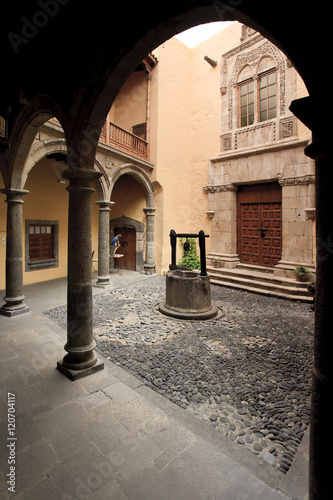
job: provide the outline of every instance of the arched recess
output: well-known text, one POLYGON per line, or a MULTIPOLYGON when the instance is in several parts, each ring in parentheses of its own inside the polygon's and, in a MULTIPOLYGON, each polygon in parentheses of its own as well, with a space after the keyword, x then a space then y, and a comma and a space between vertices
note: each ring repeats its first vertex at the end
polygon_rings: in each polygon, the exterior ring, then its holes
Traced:
MULTIPOLYGON (((149 274, 155 271, 154 240, 155 196, 155 190, 152 182, 146 173, 138 167, 130 164, 125 164, 116 169, 110 179, 110 186, 111 198, 114 186, 119 179, 125 176, 132 177, 139 185, 142 189, 146 202, 146 207, 142 207, 145 214, 145 224, 137 220, 130 219, 123 214, 115 219, 111 219, 110 230, 112 239, 116 227, 121 227, 126 234, 126 227, 134 231, 135 244, 135 262, 134 267, 127 267, 139 271, 144 271, 149 274)), ((131 255, 128 256, 129 261, 132 261, 131 255)), ((131 235, 127 235, 127 236, 131 239, 131 235)), ((121 265, 121 261, 116 263, 121 265)))
POLYGON ((135 178, 139 183, 142 187, 145 193, 146 198, 147 208, 155 208, 155 190, 152 182, 148 176, 143 170, 138 167, 134 165, 128 164, 124 164, 116 169, 110 177, 110 190, 111 194, 117 180, 124 175, 129 175, 135 178))

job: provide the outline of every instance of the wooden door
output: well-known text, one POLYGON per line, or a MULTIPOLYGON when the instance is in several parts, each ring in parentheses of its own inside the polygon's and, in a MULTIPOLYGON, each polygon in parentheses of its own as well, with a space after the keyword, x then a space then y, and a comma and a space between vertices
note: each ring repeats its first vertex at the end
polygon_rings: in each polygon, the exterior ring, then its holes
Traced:
POLYGON ((136 270, 136 232, 134 228, 122 227, 120 228, 115 228, 114 233, 123 235, 119 238, 120 246, 116 253, 125 255, 123 257, 114 259, 114 267, 127 270, 136 270))
POLYGON ((276 265, 281 258, 282 245, 281 194, 281 188, 277 183, 266 184, 251 186, 241 186, 238 195, 238 209, 237 213, 238 219, 238 252, 241 262, 251 264, 272 267, 276 265))

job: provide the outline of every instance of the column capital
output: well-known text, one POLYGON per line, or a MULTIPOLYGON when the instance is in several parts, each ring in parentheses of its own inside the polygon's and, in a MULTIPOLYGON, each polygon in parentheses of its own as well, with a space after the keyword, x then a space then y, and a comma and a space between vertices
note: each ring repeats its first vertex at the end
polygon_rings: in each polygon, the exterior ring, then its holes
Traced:
POLYGON ((143 208, 143 212, 144 211, 146 215, 150 215, 155 216, 156 208, 152 207, 145 207, 147 208, 143 208))
POLYGON ((22 196, 29 194, 29 190, 10 188, 5 188, 0 190, 1 193, 6 195, 7 197, 6 202, 11 201, 22 203, 23 203, 22 198, 22 196))
POLYGON ((91 182, 99 179, 103 174, 92 169, 88 169, 77 167, 71 167, 62 172, 62 177, 71 181, 71 182, 80 181, 86 181, 91 182))
POLYGON ((112 206, 116 203, 115 202, 103 200, 99 200, 101 201, 95 201, 95 204, 99 205, 100 209, 109 210, 110 212, 112 206))

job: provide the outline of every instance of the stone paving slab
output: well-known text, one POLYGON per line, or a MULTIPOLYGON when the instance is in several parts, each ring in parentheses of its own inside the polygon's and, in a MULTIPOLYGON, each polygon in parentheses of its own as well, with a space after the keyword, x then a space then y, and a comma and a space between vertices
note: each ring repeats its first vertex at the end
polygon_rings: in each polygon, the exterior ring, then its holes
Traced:
MULTIPOLYGON (((300 471, 296 471, 294 476, 282 475, 267 464, 258 464, 256 457, 249 452, 240 451, 238 446, 194 416, 146 386, 143 382, 105 358, 105 369, 86 378, 72 382, 56 370, 56 361, 63 355, 66 332, 53 321, 34 310, 31 304, 41 302, 37 295, 38 287, 34 287, 35 299, 30 290, 30 313, 12 318, 0 317, 0 341, 5 343, 9 358, 3 357, 0 363, 1 410, 0 421, 1 498, 64 500, 182 500, 305 500, 304 483, 306 476, 306 450, 301 451, 299 463, 300 471), (15 493, 8 492, 7 480, 9 451, 5 444, 8 440, 8 392, 15 394, 15 493), (299 483, 294 481, 294 477, 301 478, 299 483), (27 353, 23 348, 24 344, 29 348, 27 353)), ((58 289, 55 303, 48 299, 48 305, 58 306, 63 290, 58 289)), ((42 293, 56 289, 56 283, 42 286, 42 293)))

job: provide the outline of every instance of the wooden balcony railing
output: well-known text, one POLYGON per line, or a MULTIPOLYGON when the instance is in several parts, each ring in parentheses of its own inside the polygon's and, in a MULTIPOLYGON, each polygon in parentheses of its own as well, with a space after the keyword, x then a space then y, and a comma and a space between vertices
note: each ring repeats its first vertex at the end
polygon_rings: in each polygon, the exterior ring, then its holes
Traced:
MULTIPOLYGON (((109 121, 109 126, 108 143, 122 150, 132 154, 143 159, 148 159, 148 143, 143 139, 137 136, 117 125, 109 121)), ((100 140, 103 142, 107 142, 106 131, 102 131, 100 140)))
MULTIPOLYGON (((100 141, 106 144, 112 145, 119 149, 123 150, 140 158, 147 160, 148 158, 148 142, 136 135, 109 121, 109 130, 106 130, 106 123, 103 127, 100 137, 100 141)), ((49 120, 54 122, 59 123, 57 119, 54 117, 49 120)))

